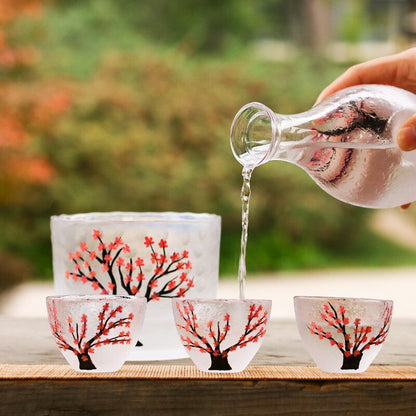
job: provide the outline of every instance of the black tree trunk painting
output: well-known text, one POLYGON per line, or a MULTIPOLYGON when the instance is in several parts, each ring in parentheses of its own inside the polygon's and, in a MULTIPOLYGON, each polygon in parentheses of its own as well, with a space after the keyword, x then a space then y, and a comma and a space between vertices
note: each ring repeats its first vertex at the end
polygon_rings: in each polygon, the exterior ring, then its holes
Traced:
POLYGON ((79 363, 79 369, 82 370, 95 370, 96 368, 91 359, 90 355, 87 353, 78 353, 77 356, 79 363))
POLYGON ((218 354, 211 353, 210 356, 211 361, 211 365, 208 370, 224 371, 228 371, 232 369, 228 361, 228 355, 218 354))
POLYGON ((344 370, 358 370, 363 355, 360 351, 358 354, 354 355, 343 355, 343 361, 341 369, 344 370))

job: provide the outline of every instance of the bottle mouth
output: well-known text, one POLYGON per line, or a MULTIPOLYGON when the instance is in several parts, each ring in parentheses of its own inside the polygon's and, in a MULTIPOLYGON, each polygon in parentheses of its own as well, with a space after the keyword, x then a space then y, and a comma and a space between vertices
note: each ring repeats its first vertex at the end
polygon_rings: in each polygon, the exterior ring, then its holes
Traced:
POLYGON ((231 148, 234 156, 245 168, 253 168, 268 161, 275 152, 279 144, 279 123, 276 115, 270 108, 260 103, 254 102, 244 105, 238 112, 235 117, 231 126, 230 137, 231 148))

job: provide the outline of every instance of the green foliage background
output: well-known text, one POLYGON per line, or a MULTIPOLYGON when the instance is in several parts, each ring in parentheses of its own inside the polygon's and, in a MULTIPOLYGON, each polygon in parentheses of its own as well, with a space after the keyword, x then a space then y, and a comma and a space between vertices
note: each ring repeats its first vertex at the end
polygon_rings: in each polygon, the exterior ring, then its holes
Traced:
MULTIPOLYGON (((158 1, 150 8, 153 2, 73 1, 51 3, 41 20, 33 22, 23 19, 13 27, 14 36, 23 42, 35 44, 42 58, 26 73, 8 74, 26 85, 62 83, 72 96, 71 108, 51 129, 33 130, 32 150, 46 155, 57 172, 49 186, 27 187, 0 201, 0 253, 11 253, 30 265, 34 276, 52 278, 49 235, 49 217, 54 214, 96 211, 187 211, 216 213, 222 216, 221 274, 237 274, 241 225, 241 167, 232 156, 229 144, 229 131, 232 119, 240 107, 250 101, 260 101, 282 114, 298 113, 310 108, 321 89, 345 69, 307 51, 298 59, 285 62, 269 62, 258 60, 249 48, 243 47, 248 35, 257 36, 271 28, 253 1, 209 2, 209 8, 194 10, 195 2, 158 1), (213 27, 222 35, 213 39, 213 27)), ((370 211, 346 205, 329 197, 301 170, 288 164, 273 163, 257 168, 253 175, 247 267, 249 272, 347 265, 389 265, 412 261, 413 253, 398 249, 370 233, 367 224, 370 211)), ((12 267, 4 278, 21 272, 12 267)), ((264 1, 264 10, 271 6, 264 1)))

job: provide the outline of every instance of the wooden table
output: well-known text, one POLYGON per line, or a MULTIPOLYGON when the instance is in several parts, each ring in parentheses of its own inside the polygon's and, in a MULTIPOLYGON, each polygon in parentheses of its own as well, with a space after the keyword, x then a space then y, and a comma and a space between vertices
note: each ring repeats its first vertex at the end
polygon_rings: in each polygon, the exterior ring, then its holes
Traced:
POLYGON ((66 363, 54 343, 46 319, 12 319, 0 316, 1 337, 0 342, 0 415, 43 415, 165 415, 208 415, 212 416, 249 415, 321 416, 338 415, 367 415, 388 416, 416 415, 416 321, 393 321, 389 337, 373 365, 363 374, 326 374, 317 369, 304 351, 294 321, 277 321, 271 323, 261 349, 246 371, 234 374, 210 374, 199 372, 188 359, 159 362, 127 363, 119 372, 108 374, 88 374, 73 372, 66 363))

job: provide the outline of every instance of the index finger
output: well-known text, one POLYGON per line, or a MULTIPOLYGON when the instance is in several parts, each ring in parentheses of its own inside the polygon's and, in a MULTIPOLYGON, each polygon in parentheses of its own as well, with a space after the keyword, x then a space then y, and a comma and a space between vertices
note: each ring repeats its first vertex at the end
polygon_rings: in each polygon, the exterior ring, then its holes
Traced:
MULTIPOLYGON (((317 100, 318 103, 337 91, 351 86, 363 84, 386 84, 408 89, 412 91, 416 90, 416 84, 411 75, 412 69, 408 57, 400 54, 379 58, 363 63, 351 67, 322 91, 317 100)), ((413 61, 412 66, 414 66, 415 59, 412 55, 413 61)))

